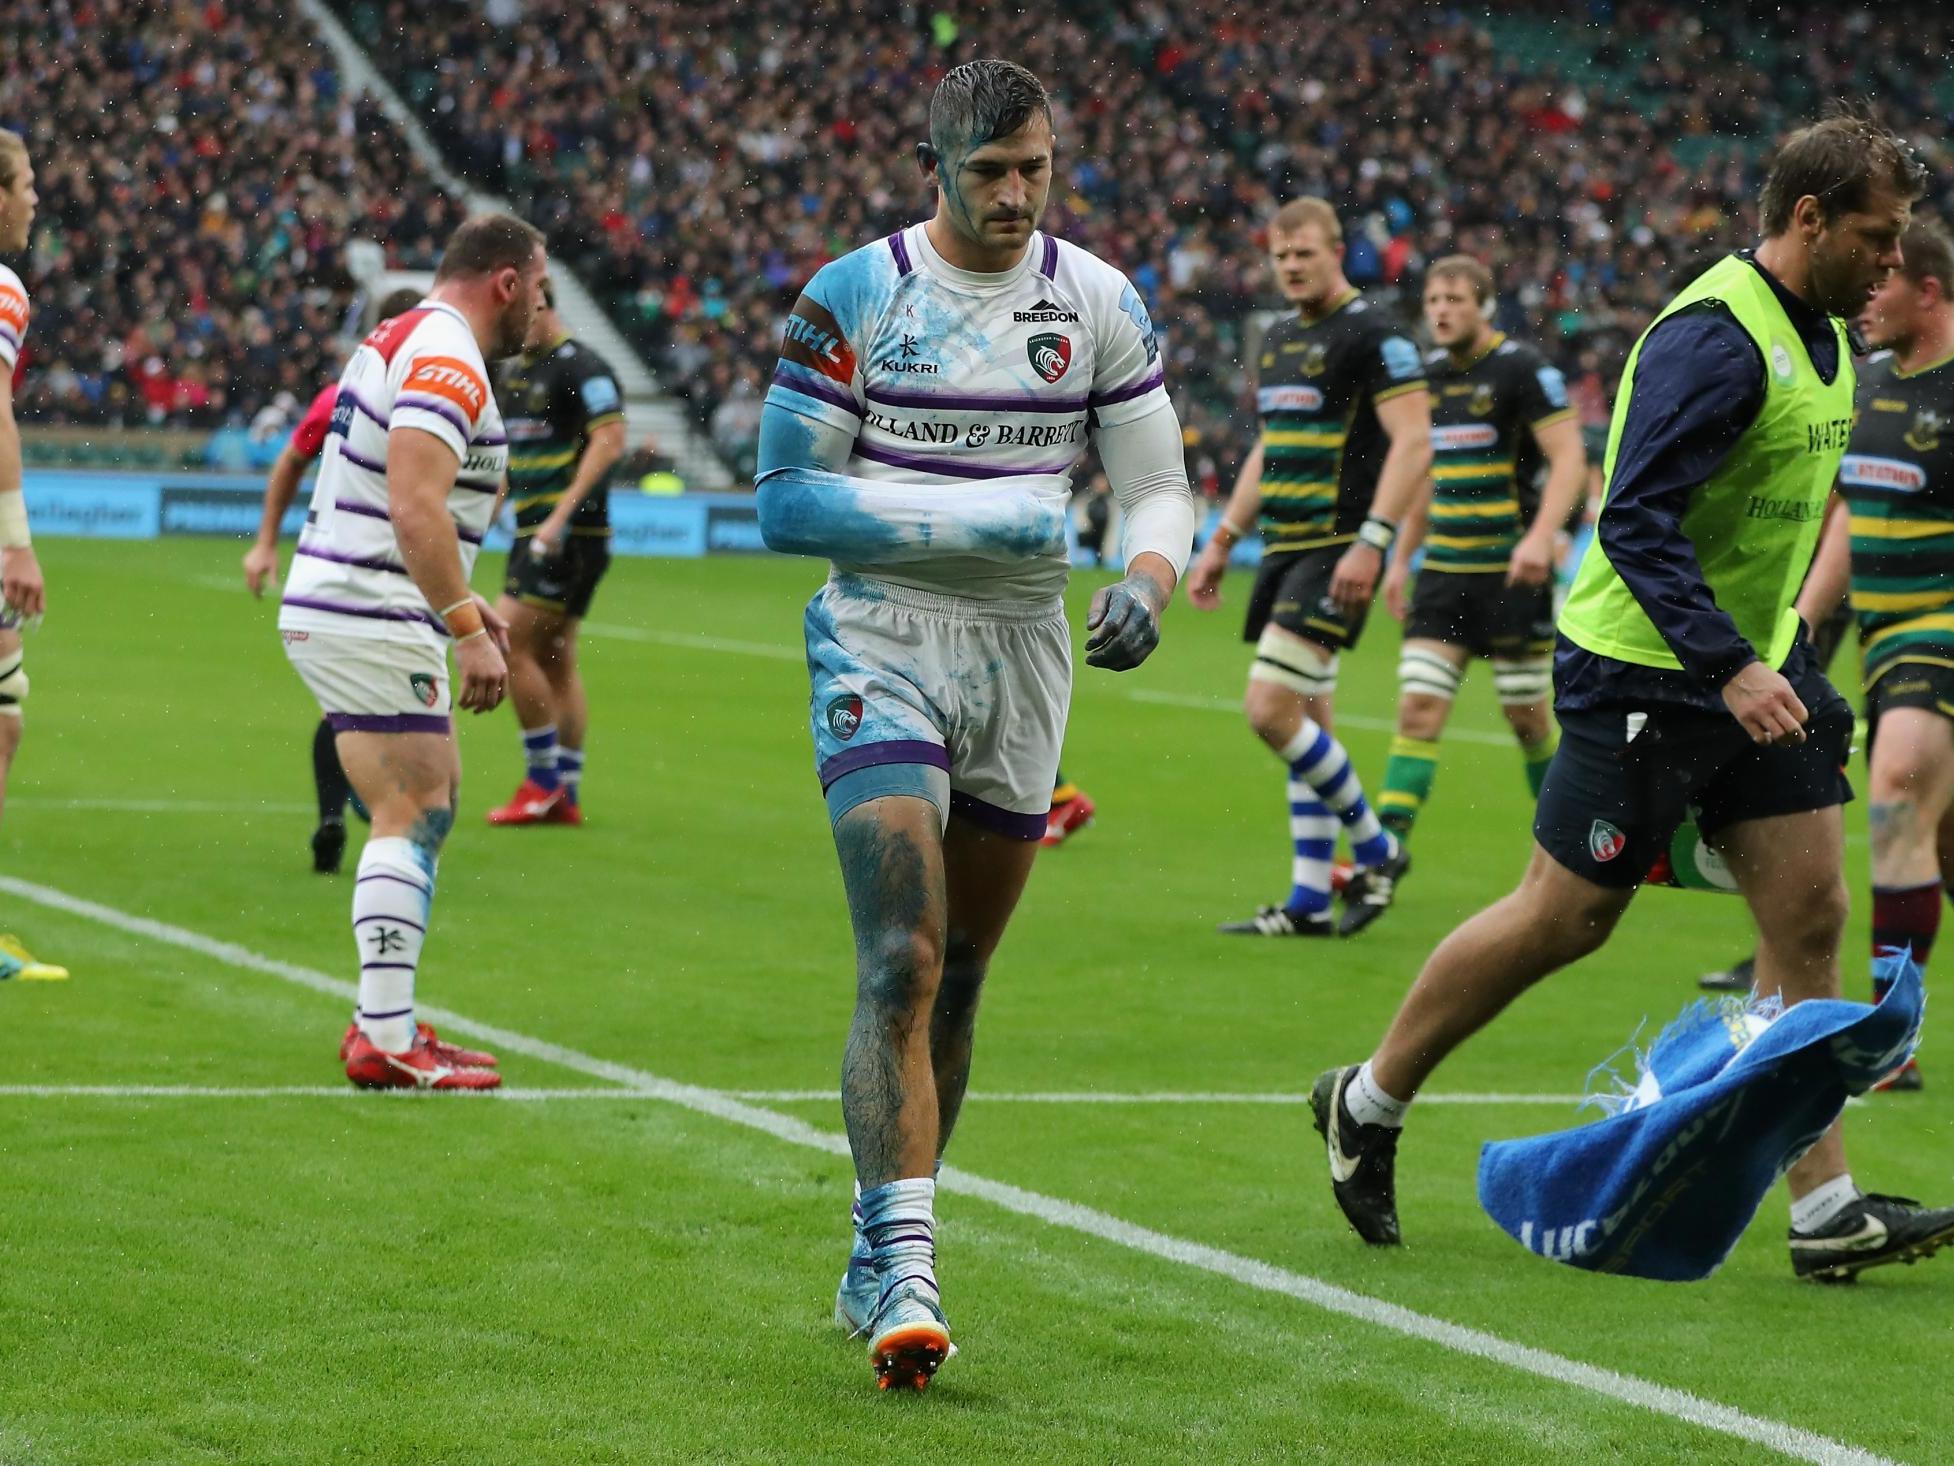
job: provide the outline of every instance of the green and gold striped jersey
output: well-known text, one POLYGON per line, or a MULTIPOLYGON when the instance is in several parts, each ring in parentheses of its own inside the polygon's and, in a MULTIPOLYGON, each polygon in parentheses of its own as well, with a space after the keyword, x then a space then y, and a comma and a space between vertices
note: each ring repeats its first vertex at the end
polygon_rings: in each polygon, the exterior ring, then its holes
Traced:
MULTIPOLYGON (((510 497, 519 535, 537 528, 564 497, 594 429, 623 418, 623 402, 616 379, 602 357, 567 336, 549 347, 526 352, 499 365, 493 373, 494 395, 504 417, 509 440, 510 497)), ((607 492, 601 484, 583 498, 570 518, 573 535, 609 535, 607 492)))
POLYGON ((1426 569, 1473 573, 1505 572, 1513 550, 1538 510, 1537 476, 1540 461, 1534 431, 1573 416, 1562 374, 1536 349, 1494 333, 1488 346, 1462 366, 1443 349, 1426 356, 1426 368, 1432 394, 1433 494, 1423 546, 1426 569))
POLYGON ((1954 667, 1954 357, 1910 373, 1902 372, 1892 352, 1874 355, 1861 370, 1855 402, 1856 420, 1838 480, 1850 507, 1852 601, 1860 629, 1868 688, 1895 665, 1916 661, 1954 667))
POLYGON ((1276 322, 1264 338, 1257 376, 1257 403, 1262 422, 1261 522, 1265 553, 1306 549, 1350 541, 1368 513, 1389 443, 1375 412, 1376 404, 1427 387, 1418 349, 1400 327, 1351 290, 1318 320, 1306 321, 1299 314, 1276 322))

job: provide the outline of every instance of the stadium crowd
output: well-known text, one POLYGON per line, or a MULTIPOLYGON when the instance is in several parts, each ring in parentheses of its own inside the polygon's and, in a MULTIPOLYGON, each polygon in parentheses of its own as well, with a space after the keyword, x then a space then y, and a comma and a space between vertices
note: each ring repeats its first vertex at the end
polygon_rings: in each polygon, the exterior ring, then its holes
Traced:
POLYGON ((251 419, 286 395, 302 404, 338 366, 339 336, 355 301, 344 258, 350 240, 383 242, 395 264, 429 264, 463 212, 436 187, 369 102, 347 96, 326 50, 302 27, 266 8, 144 0, 0 0, 0 34, 20 42, 0 49, 0 119, 23 134, 36 163, 40 208, 28 255, 17 262, 34 307, 18 409, 24 421, 208 427, 251 419))
MULTIPOLYGON (((1559 357, 1589 420, 1603 414, 1622 351, 1683 271, 1750 237, 1759 156, 1777 128, 1824 96, 1862 91, 1924 138, 1948 115, 1940 64, 1954 26, 1930 7, 1816 9, 1591 1, 1585 22, 1554 6, 1505 6, 1498 17, 1362 0, 1244 10, 1223 0, 1093 0, 1064 14, 974 5, 943 13, 895 0, 847 6, 752 0, 730 26, 717 0, 495 4, 344 0, 345 17, 460 169, 511 198, 593 284, 737 468, 748 465, 781 317, 801 282, 824 261, 927 210, 913 155, 929 85, 952 63, 978 53, 1011 54, 1048 78, 1058 104, 1063 166, 1047 227, 1127 266, 1160 325, 1198 485, 1223 490, 1249 439, 1242 338, 1255 308, 1273 305, 1258 227, 1281 199, 1320 192, 1345 214, 1352 281, 1389 290, 1430 257, 1463 248, 1496 267, 1503 322, 1559 357)), ((284 391, 299 397, 325 372, 353 298, 343 249, 356 236, 383 243, 395 264, 422 264, 459 216, 371 105, 345 95, 327 52, 300 29, 247 7, 145 0, 0 0, 0 34, 52 33, 50 44, 11 46, 0 66, 0 117, 24 129, 41 161, 42 214, 26 270, 36 316, 24 419, 199 426, 249 420, 284 391)))
POLYGON ((782 314, 801 281, 825 260, 925 211, 912 153, 930 83, 954 62, 982 52, 1014 56, 1048 79, 1058 102, 1063 160, 1048 227, 1126 265, 1161 325, 1197 475, 1210 489, 1240 461, 1246 423, 1240 325, 1254 306, 1271 304, 1257 227, 1279 201, 1307 191, 1330 197, 1350 221, 1349 275, 1360 286, 1394 285, 1425 257, 1465 248, 1498 268, 1505 321, 1562 357, 1590 418, 1602 412, 1621 352, 1688 266, 1749 238, 1758 155, 1777 129, 1820 96, 1863 87, 1916 126, 1942 114, 1934 54, 1948 23, 1911 7, 1849 8, 1795 17, 1773 7, 1595 3, 1585 25, 1559 7, 1508 6, 1497 30, 1484 15, 1362 0, 1252 10, 1218 0, 1084 4, 1066 12, 961 6, 955 17, 903 2, 831 7, 765 0, 742 7, 735 27, 711 0, 594 6, 539 0, 499 23, 468 7, 365 0, 348 11, 465 169, 513 197, 597 283, 722 445, 740 454, 750 441, 782 314), (1550 40, 1537 57, 1504 42, 1529 30, 1550 40), (1586 62, 1580 81, 1560 66, 1561 53, 1586 62))

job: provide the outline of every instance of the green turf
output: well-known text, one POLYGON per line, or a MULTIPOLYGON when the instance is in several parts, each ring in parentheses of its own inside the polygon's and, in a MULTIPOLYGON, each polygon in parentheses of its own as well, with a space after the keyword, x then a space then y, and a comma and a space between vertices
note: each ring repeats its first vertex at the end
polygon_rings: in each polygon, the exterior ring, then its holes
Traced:
MULTIPOLYGON (((1773 1459, 1761 1448, 953 1195, 940 1204, 945 1295, 964 1350, 924 1398, 885 1399, 826 1318, 845 1243, 845 1162, 650 1099, 514 1104, 382 1097, 0 1098, 0 1462, 883 1460, 1657 1461, 1773 1459)), ((1300 1091, 1321 1067, 1365 1053, 1432 943, 1516 876, 1529 848, 1520 759, 1498 741, 1448 741, 1402 905, 1358 943, 1224 943, 1210 928, 1287 888, 1281 774, 1232 713, 1244 667, 1237 581, 1217 618, 1175 607, 1156 661, 1128 678, 1081 670, 1066 767, 1100 802, 1099 823, 1041 863, 987 993, 972 1098, 951 1159, 964 1169, 1906 1460, 1943 1457, 1954 1417, 1942 1385, 1954 1262, 1887 1271, 1848 1291, 1791 1282, 1777 1198, 1716 1280, 1688 1288, 1597 1278, 1530 1259, 1479 1214, 1472 1191, 1478 1142, 1574 1122, 1554 1107, 1426 1107, 1403 1146, 1404 1250, 1367 1252, 1334 1216, 1304 1112, 1294 1105, 1032 1105, 985 1101, 983 1091, 1300 1091)), ((424 1001, 656 1075, 727 1089, 831 1089, 852 990, 845 921, 808 749, 798 617, 819 570, 782 561, 623 562, 603 587, 585 654, 594 710, 585 830, 489 832, 479 818, 520 776, 507 714, 464 725, 465 815, 448 851, 420 988, 424 1001)), ((216 541, 105 544, 45 543, 55 611, 29 647, 36 693, 0 844, 0 871, 349 979, 348 882, 308 874, 310 700, 281 657, 272 611, 233 586, 237 547, 216 541)), ((0 1084, 334 1085, 344 1002, 0 893, 0 925, 76 971, 70 984, 0 984, 0 1084)), ((1640 901, 1609 950, 1536 991, 1443 1070, 1435 1090, 1569 1093, 1646 1018, 1659 1025, 1749 939, 1735 901, 1661 890, 1640 901)), ((1877 1188, 1945 1200, 1954 1190, 1945 1043, 1930 1026, 1924 1095, 1884 1097, 1849 1116, 1855 1174, 1877 1188)), ((1344 737, 1373 783, 1384 761, 1395 629, 1383 620, 1343 675, 1344 737)), ((587 1074, 511 1056, 512 1085, 600 1086, 587 1074)), ((1463 699, 1456 726, 1491 739, 1500 726, 1481 673, 1463 699)), ((773 1106, 835 1132, 835 1104, 773 1106)))

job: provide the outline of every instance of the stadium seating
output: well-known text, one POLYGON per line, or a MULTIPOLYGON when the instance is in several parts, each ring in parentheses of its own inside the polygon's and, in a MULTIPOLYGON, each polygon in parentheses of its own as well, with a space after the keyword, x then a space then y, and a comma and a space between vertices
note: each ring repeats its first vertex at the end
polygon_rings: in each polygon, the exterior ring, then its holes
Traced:
POLYGON ((342 249, 358 233, 385 243, 398 265, 427 264, 461 212, 441 195, 372 106, 343 96, 328 53, 303 29, 270 9, 214 3, 176 8, 109 0, 74 6, 0 0, 0 35, 35 40, 0 51, 0 121, 29 139, 41 201, 30 258, 17 262, 34 304, 19 411, 24 422, 189 427, 248 426, 285 393, 302 405, 337 366, 338 337, 354 299, 342 249))
MULTIPOLYGON (((930 85, 948 66, 979 53, 1020 57, 1053 85, 1063 155, 1049 227, 1122 263, 1147 295, 1163 334, 1197 481, 1223 488, 1247 444, 1241 323, 1270 297, 1257 227, 1279 198, 1319 191, 1346 213, 1352 279, 1388 289, 1432 254, 1464 247, 1496 264, 1504 323, 1562 355, 1588 418, 1602 411, 1624 348, 1681 271, 1750 237, 1758 164, 1775 132, 1831 94, 1863 92, 1928 136, 1954 105, 1954 86, 1935 64, 1950 22, 1911 4, 1815 12, 1590 0, 1588 24, 1558 6, 1516 3, 1470 19, 1395 0, 1271 4, 1249 15, 1223 0, 1082 5, 1054 24, 1046 11, 971 10, 960 23, 890 2, 830 7, 754 0, 730 29, 711 0, 612 8, 533 0, 511 19, 491 5, 340 0, 339 10, 460 170, 514 199, 591 282, 737 469, 750 466, 757 413, 785 309, 801 281, 828 258, 922 213, 929 203, 912 158, 930 85)), ((371 105, 342 96, 327 53, 295 27, 212 2, 194 35, 130 0, 102 0, 52 48, 16 48, 0 66, 0 116, 34 140, 45 203, 27 276, 36 305, 25 420, 247 427, 283 391, 300 398, 326 371, 352 294, 340 251, 353 230, 382 239, 397 264, 425 264, 457 215, 371 105)), ((0 21, 18 34, 45 7, 0 0, 0 21)))
POLYGON ((746 4, 734 30, 703 0, 603 9, 542 0, 505 25, 470 7, 364 0, 345 8, 459 164, 518 200, 617 305, 619 315, 706 423, 725 422, 767 378, 781 317, 798 284, 827 258, 919 215, 928 205, 911 157, 932 79, 970 55, 1008 54, 1043 74, 1055 92, 1063 156, 1050 227, 1124 265, 1147 294, 1163 332, 1199 479, 1231 473, 1246 442, 1238 325, 1252 302, 1270 303, 1255 225, 1284 196, 1322 192, 1350 219, 1350 274, 1359 284, 1391 284, 1421 257, 1464 247, 1498 265, 1505 323, 1559 350, 1594 416, 1626 347, 1683 269, 1749 238, 1758 162, 1775 131, 1838 90, 1872 89, 1890 111, 1921 119, 1945 112, 1949 85, 1908 31, 1947 24, 1908 5, 1740 20, 1757 6, 1590 3, 1587 25, 1559 6, 1509 5, 1493 20, 1374 0, 1242 8, 1225 1, 1074 6, 1060 25, 1043 9, 965 12, 960 26, 893 3, 821 8, 785 0, 746 4))

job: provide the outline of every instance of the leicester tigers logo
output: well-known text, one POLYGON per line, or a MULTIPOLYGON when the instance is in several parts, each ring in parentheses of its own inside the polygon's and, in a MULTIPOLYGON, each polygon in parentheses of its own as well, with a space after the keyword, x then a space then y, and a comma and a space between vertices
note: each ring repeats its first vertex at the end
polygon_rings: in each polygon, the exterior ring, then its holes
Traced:
POLYGON ((1046 383, 1054 383, 1062 377, 1069 367, 1072 356, 1072 344, 1068 336, 1053 331, 1032 336, 1027 343, 1027 356, 1033 369, 1046 383))
POLYGON ((829 704, 825 715, 830 731, 838 740, 846 742, 856 734, 861 724, 864 707, 862 698, 858 695, 848 694, 835 699, 829 704))
POLYGON ((431 675, 420 672, 409 675, 410 686, 423 705, 431 708, 437 705, 439 697, 438 681, 431 675))

